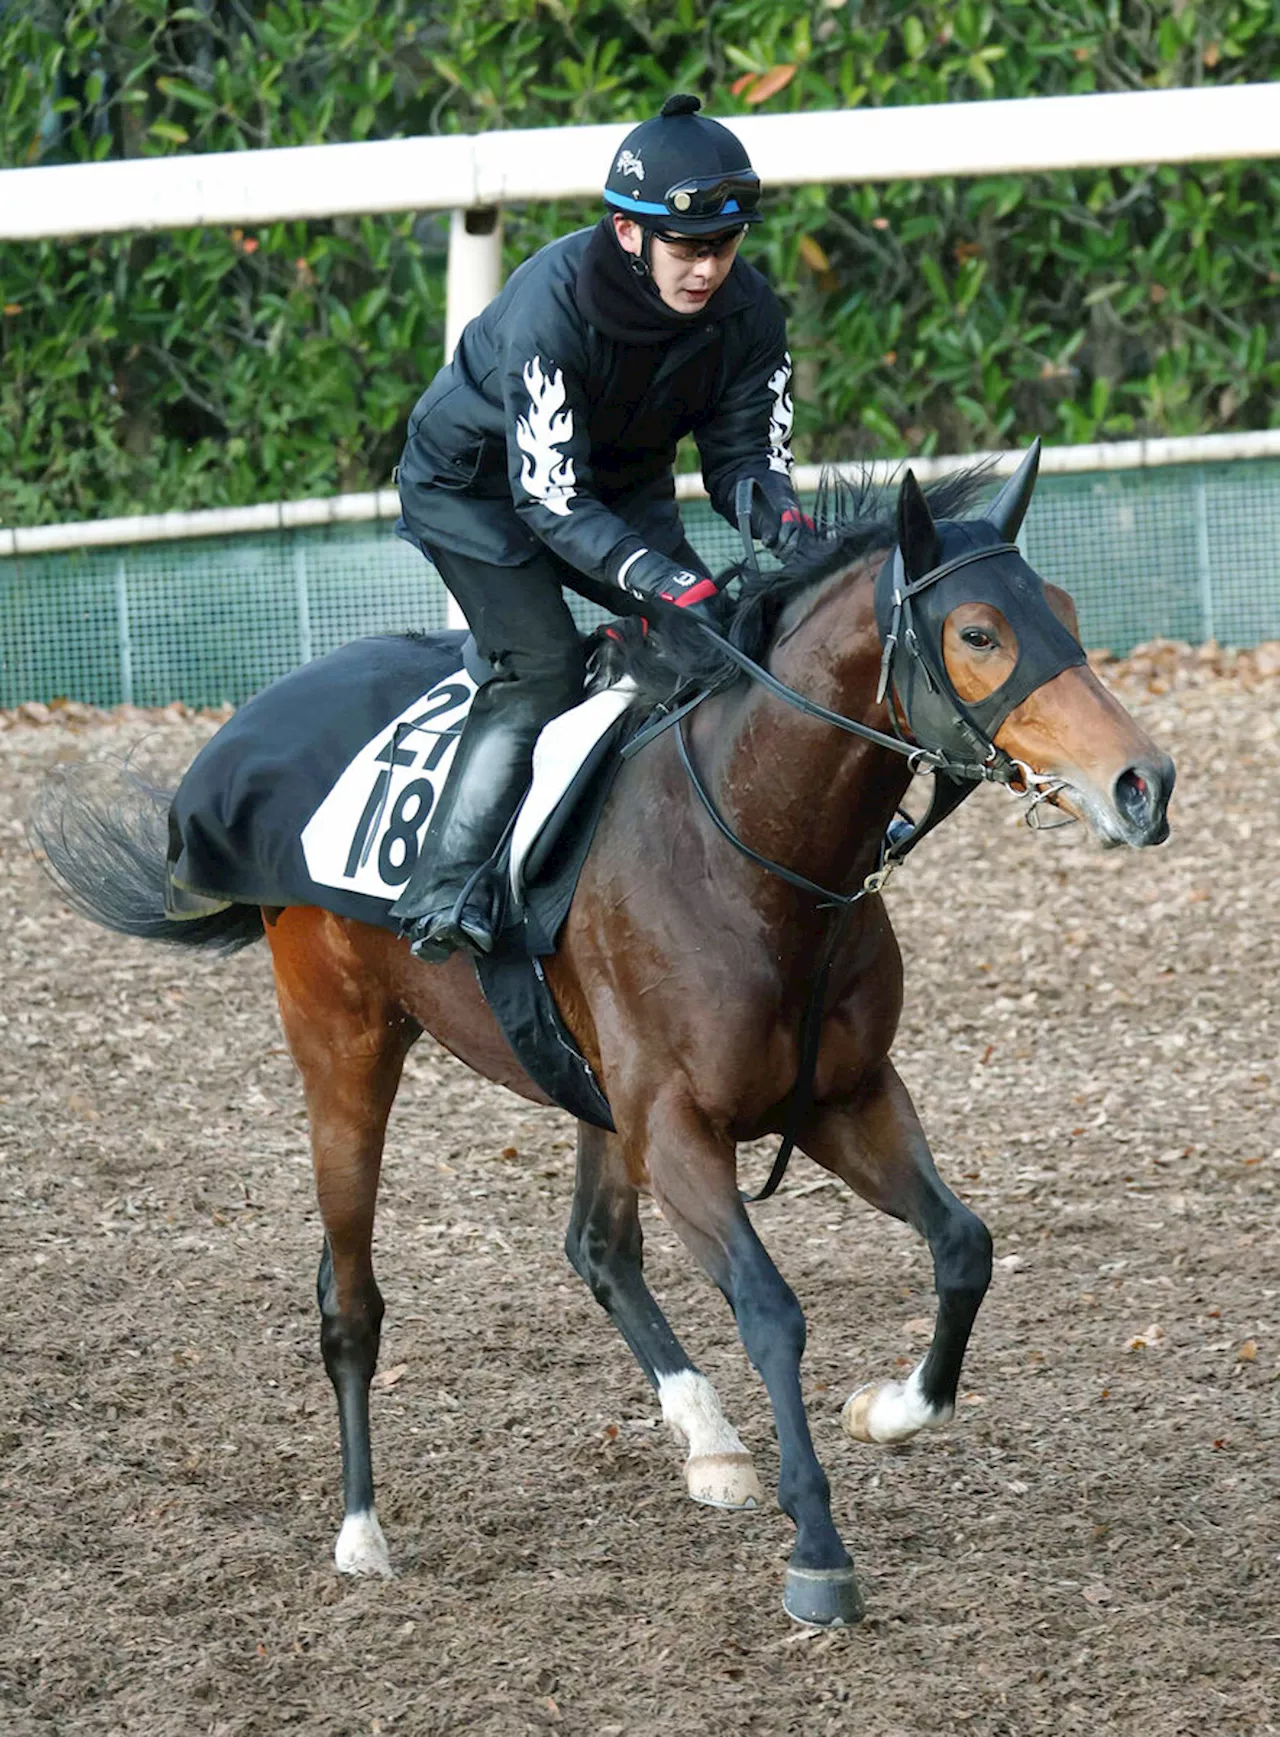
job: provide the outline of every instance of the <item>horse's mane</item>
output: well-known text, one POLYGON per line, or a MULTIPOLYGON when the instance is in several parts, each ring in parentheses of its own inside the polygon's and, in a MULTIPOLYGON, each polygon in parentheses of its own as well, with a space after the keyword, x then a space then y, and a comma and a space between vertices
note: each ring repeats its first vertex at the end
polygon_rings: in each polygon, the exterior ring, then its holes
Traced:
MULTIPOLYGON (((766 653, 787 605, 877 549, 891 548, 897 540, 896 511, 898 492, 895 482, 877 486, 865 469, 851 479, 830 466, 823 470, 814 510, 817 536, 800 557, 756 576, 736 566, 720 577, 722 585, 741 574, 741 588, 723 631, 731 643, 757 661, 766 653)), ((665 625, 643 635, 639 621, 628 617, 621 631, 623 669, 636 680, 642 698, 656 703, 690 683, 719 688, 737 678, 739 671, 694 626, 683 631, 665 625)), ((941 478, 923 491, 935 519, 954 519, 970 508, 989 480, 990 460, 941 478)))

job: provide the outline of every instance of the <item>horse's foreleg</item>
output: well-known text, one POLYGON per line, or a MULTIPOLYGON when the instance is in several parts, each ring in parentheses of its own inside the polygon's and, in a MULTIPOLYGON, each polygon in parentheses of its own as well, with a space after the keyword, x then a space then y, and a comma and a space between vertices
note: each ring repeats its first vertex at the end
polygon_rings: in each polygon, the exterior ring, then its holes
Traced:
POLYGON ((933 1260, 938 1303, 931 1349, 905 1382, 891 1381, 871 1384, 854 1392, 841 1414, 848 1433, 856 1440, 888 1444, 907 1440, 926 1426, 944 1423, 953 1415, 961 1368, 973 1323, 990 1281, 992 1244, 987 1228, 940 1180, 912 1102, 896 1072, 888 1062, 855 1100, 815 1112, 801 1142, 808 1154, 881 1211, 911 1224, 928 1242, 933 1260))
POLYGON ((796 1540, 786 1574, 783 1607, 797 1620, 823 1626, 855 1622, 862 1616, 862 1604, 850 1559, 831 1519, 829 1484, 814 1451, 801 1391, 800 1366, 807 1331, 799 1302, 777 1270, 753 1228, 739 1196, 733 1143, 715 1134, 691 1107, 666 1105, 651 1112, 647 1141, 651 1186, 665 1217, 729 1300, 748 1356, 765 1382, 773 1409, 780 1451, 779 1503, 796 1525, 796 1540))
POLYGON ((387 1576, 391 1572, 387 1546, 375 1510, 369 1424, 369 1390, 377 1359, 384 1305, 372 1271, 371 1240, 385 1129, 406 1054, 418 1030, 368 972, 360 972, 338 920, 313 911, 286 911, 267 932, 272 948, 282 1020, 289 1046, 302 1076, 308 1109, 317 1194, 326 1236, 317 1283, 323 1357, 338 1403, 343 1474, 344 1520, 334 1549, 340 1573, 387 1576))
POLYGON ((714 1386, 691 1363, 645 1283, 642 1267, 643 1240, 636 1189, 630 1182, 617 1138, 580 1122, 574 1199, 565 1245, 567 1257, 612 1320, 658 1394, 665 1422, 687 1443, 686 1482, 693 1500, 724 1508, 756 1508, 764 1498, 750 1454, 723 1412, 714 1386))

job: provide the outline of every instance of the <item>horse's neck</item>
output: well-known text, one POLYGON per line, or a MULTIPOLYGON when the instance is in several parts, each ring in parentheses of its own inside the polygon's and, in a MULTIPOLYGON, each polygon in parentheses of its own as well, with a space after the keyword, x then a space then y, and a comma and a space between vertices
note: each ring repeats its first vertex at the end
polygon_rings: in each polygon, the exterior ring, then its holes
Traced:
MULTIPOLYGON (((882 835, 909 782, 905 760, 799 711, 757 686, 735 695, 715 755, 715 785, 723 809, 746 844, 825 886, 844 891, 874 866, 882 835)), ((872 577, 883 557, 877 556, 826 582, 793 623, 785 622, 767 662, 771 672, 797 692, 848 718, 888 730, 888 715, 876 699, 881 645, 875 623, 872 577)))

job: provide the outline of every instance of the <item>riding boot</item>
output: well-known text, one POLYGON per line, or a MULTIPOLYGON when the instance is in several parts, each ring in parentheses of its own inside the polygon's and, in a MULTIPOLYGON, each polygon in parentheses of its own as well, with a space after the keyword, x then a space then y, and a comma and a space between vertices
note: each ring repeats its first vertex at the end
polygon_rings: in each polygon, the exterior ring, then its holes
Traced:
POLYGON ((493 680, 481 687, 475 699, 442 794, 429 823, 410 880, 392 910, 417 957, 437 963, 461 947, 486 955, 493 947, 502 912, 502 890, 493 873, 485 872, 529 783, 533 746, 548 715, 544 696, 515 681, 493 680))

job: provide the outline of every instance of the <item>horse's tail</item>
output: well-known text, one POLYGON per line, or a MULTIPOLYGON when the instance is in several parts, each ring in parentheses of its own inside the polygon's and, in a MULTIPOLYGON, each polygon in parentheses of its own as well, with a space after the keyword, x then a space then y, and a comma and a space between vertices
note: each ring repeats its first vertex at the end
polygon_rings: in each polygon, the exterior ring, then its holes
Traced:
POLYGON ((207 914, 177 921, 167 914, 165 903, 169 808, 173 793, 148 783, 126 761, 76 764, 57 768, 40 787, 28 823, 29 840, 64 899, 80 914, 117 933, 181 946, 231 953, 252 943, 264 934, 261 913, 257 906, 232 904, 207 914))

